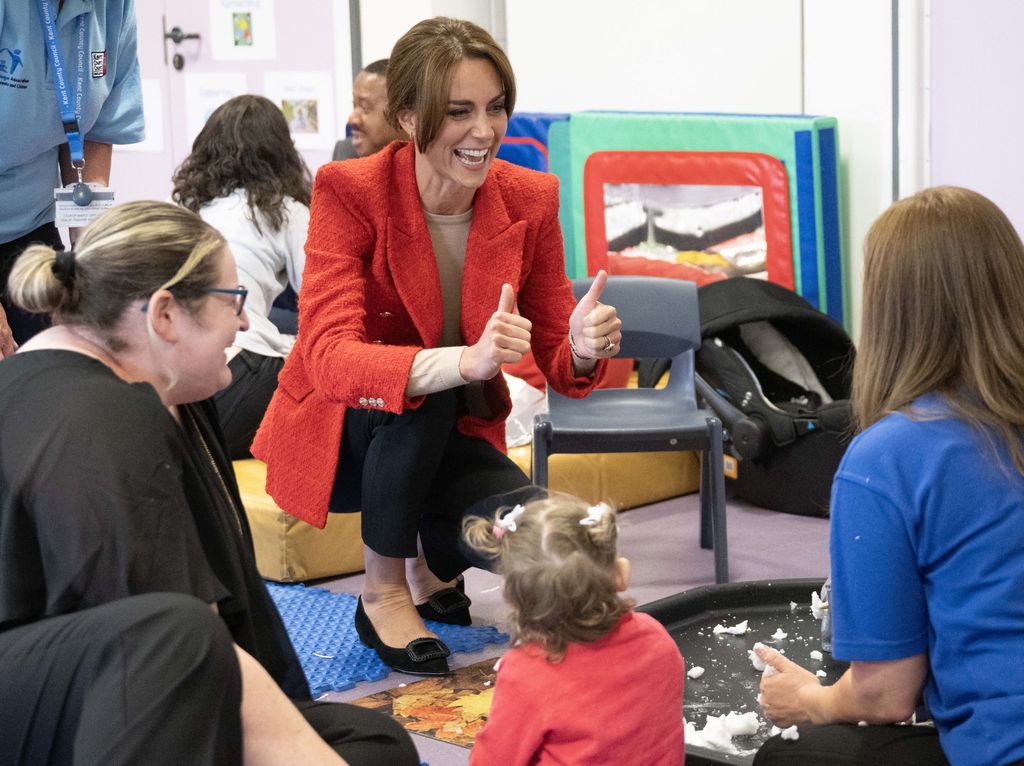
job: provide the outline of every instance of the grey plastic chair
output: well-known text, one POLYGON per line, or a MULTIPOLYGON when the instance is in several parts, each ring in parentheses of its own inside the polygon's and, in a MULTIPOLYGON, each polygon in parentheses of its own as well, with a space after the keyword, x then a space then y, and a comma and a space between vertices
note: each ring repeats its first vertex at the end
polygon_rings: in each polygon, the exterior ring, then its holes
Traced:
MULTIPOLYGON (((694 352, 701 344, 697 291, 695 283, 666 278, 621 276, 609 278, 601 301, 615 307, 622 322, 621 356, 632 358, 672 358, 669 381, 665 389, 597 389, 584 399, 571 399, 549 389, 549 413, 535 417, 533 449, 533 483, 547 487, 549 454, 574 453, 697 450, 701 451, 701 477, 700 496, 701 522, 700 547, 714 550, 716 583, 728 582, 728 570, 722 424, 712 411, 698 408, 694 380, 694 352)), ((579 300, 591 286, 589 280, 573 280, 573 290, 579 300)))

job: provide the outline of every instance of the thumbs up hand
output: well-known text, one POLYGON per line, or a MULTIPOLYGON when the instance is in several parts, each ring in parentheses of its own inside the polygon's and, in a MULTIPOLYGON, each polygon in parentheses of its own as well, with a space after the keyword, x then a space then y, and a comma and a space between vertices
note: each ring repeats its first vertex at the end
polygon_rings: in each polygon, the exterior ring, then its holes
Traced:
POLYGON ((608 276, 605 270, 600 270, 596 276, 589 291, 578 303, 570 316, 569 325, 570 337, 576 354, 582 359, 614 356, 618 351, 622 336, 620 331, 621 321, 617 316, 615 308, 600 302, 601 295, 606 285, 608 276))
POLYGON ((503 364, 518 362, 530 349, 532 323, 526 318, 514 313, 515 303, 515 294, 512 286, 507 283, 503 285, 497 309, 489 319, 477 343, 467 347, 460 358, 459 372, 466 381, 489 380, 498 374, 503 364))

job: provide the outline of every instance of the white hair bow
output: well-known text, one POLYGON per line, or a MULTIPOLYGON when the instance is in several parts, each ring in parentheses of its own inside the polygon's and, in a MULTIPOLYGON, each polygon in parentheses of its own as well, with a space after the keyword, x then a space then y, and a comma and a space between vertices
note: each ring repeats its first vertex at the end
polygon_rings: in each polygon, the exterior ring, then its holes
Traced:
POLYGON ((598 524, 603 518, 605 514, 612 509, 607 504, 603 502, 588 508, 587 516, 581 519, 579 523, 584 526, 592 526, 598 524))
POLYGON ((495 537, 499 538, 506 532, 515 532, 517 529, 517 521, 526 509, 520 504, 517 505, 494 525, 494 531, 495 537))

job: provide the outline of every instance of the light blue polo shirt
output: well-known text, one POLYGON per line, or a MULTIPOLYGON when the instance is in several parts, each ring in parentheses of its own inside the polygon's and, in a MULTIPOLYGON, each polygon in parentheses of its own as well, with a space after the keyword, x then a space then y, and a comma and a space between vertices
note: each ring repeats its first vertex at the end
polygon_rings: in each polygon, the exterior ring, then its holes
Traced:
MULTIPOLYGON (((58 109, 56 93, 37 0, 0 0, 0 244, 9 242, 54 219, 53 189, 59 184, 58 149, 66 141, 58 109)), ((144 133, 139 69, 136 54, 136 24, 133 0, 66 0, 58 15, 58 33, 67 77, 73 97, 77 76, 78 18, 88 13, 84 57, 81 127, 84 139, 100 143, 123 144, 143 141, 144 133)))

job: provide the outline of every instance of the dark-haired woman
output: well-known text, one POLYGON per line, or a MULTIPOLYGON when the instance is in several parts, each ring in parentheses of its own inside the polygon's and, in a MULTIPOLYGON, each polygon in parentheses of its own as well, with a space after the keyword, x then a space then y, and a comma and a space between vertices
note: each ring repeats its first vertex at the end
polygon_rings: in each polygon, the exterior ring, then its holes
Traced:
POLYGON ((558 213, 558 179, 495 159, 515 103, 515 80, 507 55, 486 31, 466 21, 438 17, 418 23, 395 44, 387 69, 388 120, 411 140, 393 143, 371 157, 326 165, 317 175, 307 252, 309 260, 300 307, 304 325, 252 449, 268 466, 268 490, 284 510, 321 527, 330 511, 361 511, 366 575, 355 622, 360 636, 388 665, 406 672, 428 675, 447 673, 448 648, 429 632, 422 619, 469 624, 468 600, 454 581, 472 563, 459 546, 462 517, 523 500, 537 491, 505 453, 505 419, 512 405, 500 368, 532 350, 550 386, 569 396, 583 397, 593 388, 599 360, 617 353, 622 333, 615 309, 598 301, 607 275, 601 272, 588 296, 576 304, 566 273, 558 213))
POLYGON ((251 443, 277 384, 278 374, 296 338, 280 331, 268 318, 275 299, 289 286, 298 293, 305 261, 304 246, 309 219, 311 176, 294 145, 284 116, 276 105, 262 96, 244 95, 232 98, 214 111, 193 144, 193 151, 175 172, 173 200, 195 212, 223 234, 235 258, 241 285, 248 289, 247 311, 250 321, 249 329, 238 334, 230 351, 231 385, 216 395, 218 416, 232 460, 248 458, 251 443))

